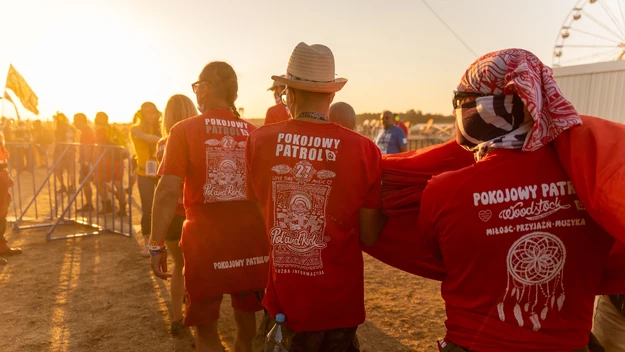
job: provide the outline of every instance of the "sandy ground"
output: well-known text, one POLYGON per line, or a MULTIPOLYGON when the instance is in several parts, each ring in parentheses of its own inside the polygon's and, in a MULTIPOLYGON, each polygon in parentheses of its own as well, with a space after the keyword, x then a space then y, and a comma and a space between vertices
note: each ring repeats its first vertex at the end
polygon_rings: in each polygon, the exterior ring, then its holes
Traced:
MULTIPOLYGON (((45 351, 63 352, 72 351, 193 351, 191 333, 174 339, 169 333, 169 283, 154 277, 151 273, 148 260, 139 256, 142 239, 110 234, 67 240, 47 242, 45 236, 48 228, 8 232, 6 237, 13 246, 21 246, 26 254, 9 258, 9 264, 0 269, 0 351, 38 352, 45 351)), ((362 351, 436 351, 435 341, 444 335, 444 307, 440 296, 438 283, 401 272, 365 255, 365 280, 367 320, 358 330, 362 351)), ((234 336, 234 324, 228 297, 222 304, 220 330, 223 343, 230 352, 234 336)), ((57 228, 54 235, 71 234, 85 232, 86 228, 78 225, 67 225, 57 228)), ((135 205, 132 223, 138 224, 140 215, 135 205)))

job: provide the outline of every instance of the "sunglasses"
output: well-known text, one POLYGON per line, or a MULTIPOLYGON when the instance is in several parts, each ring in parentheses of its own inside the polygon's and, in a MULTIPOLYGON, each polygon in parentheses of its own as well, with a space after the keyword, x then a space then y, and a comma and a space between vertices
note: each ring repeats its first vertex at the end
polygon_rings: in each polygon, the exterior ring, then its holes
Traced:
POLYGON ((463 92, 455 91, 454 89, 453 93, 452 104, 454 109, 457 109, 459 105, 459 101, 465 98, 469 98, 472 97, 477 98, 487 96, 492 96, 493 94, 482 93, 468 92, 463 92))
POLYGON ((285 89, 280 93, 279 97, 280 96, 282 104, 287 105, 287 88, 283 88, 285 89))
POLYGON ((207 82, 206 81, 200 80, 191 84, 192 90, 194 94, 197 94, 199 87, 203 82, 207 82))

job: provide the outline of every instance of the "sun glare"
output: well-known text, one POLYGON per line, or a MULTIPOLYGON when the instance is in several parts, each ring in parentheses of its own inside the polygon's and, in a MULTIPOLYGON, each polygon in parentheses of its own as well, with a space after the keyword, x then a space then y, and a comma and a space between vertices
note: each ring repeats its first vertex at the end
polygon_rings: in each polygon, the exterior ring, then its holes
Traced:
MULTIPOLYGON (((147 32, 142 30, 141 22, 131 22, 127 17, 100 9, 82 9, 79 14, 69 12, 47 24, 39 23, 40 35, 21 53, 19 62, 14 62, 16 69, 22 73, 39 98, 40 114, 38 118, 49 119, 56 110, 61 110, 70 116, 78 112, 86 113, 91 119, 99 111, 106 111, 113 122, 129 122, 142 102, 152 100, 162 109, 168 89, 164 85, 160 76, 154 73, 163 71, 163 65, 159 55, 149 55, 155 45, 147 32)), ((29 119, 35 116, 20 109, 20 114, 29 119)), ((5 113, 9 114, 13 111, 12 107, 5 106, 5 113)))

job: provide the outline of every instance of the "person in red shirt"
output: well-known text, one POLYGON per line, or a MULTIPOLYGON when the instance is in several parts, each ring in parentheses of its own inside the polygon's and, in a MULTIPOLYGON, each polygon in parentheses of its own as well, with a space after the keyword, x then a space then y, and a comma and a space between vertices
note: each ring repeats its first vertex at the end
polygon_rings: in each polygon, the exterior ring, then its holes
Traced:
POLYGON ((156 276, 165 279, 169 277, 164 242, 184 183, 184 206, 186 215, 180 244, 184 255, 184 279, 187 296, 184 325, 197 327, 196 345, 197 351, 223 351, 216 326, 223 294, 231 294, 237 328, 234 351, 247 351, 256 329, 255 312, 263 309, 260 301, 267 281, 268 263, 268 247, 262 215, 254 202, 246 200, 245 191, 246 184, 244 150, 247 138, 256 127, 239 117, 234 103, 238 92, 237 76, 231 66, 224 62, 211 62, 205 67, 192 87, 202 114, 180 122, 171 129, 159 173, 161 177, 155 195, 155 204, 150 247, 152 255, 152 268, 156 276))
POLYGON ((482 352, 501 351, 585 351, 592 323, 594 298, 614 240, 590 217, 561 165, 551 142, 564 131, 582 123, 579 115, 558 89, 550 69, 531 53, 521 49, 510 49, 490 53, 480 58, 468 68, 454 94, 453 102, 458 144, 475 154, 477 162, 472 166, 433 177, 424 190, 417 229, 423 241, 420 249, 434 254, 442 260, 446 273, 441 286, 441 293, 446 305, 446 338, 438 343, 441 351, 462 350, 482 352))
POLYGON ((395 125, 399 127, 404 133, 406 137, 409 137, 409 130, 405 122, 400 120, 400 119, 399 115, 395 115, 395 125))
POLYGON ((21 248, 13 248, 9 246, 7 241, 4 237, 4 233, 6 232, 7 224, 6 218, 8 214, 8 209, 11 203, 11 196, 9 189, 13 186, 13 182, 8 170, 8 165, 9 153, 6 148, 4 137, 4 133, 0 132, 0 265, 6 265, 7 261, 2 257, 19 254, 23 254, 21 248))
MULTIPOLYGON (((181 333, 184 326, 182 322, 183 319, 182 308, 184 297, 184 280, 183 273, 184 261, 182 251, 179 245, 182 233, 182 229, 185 218, 185 211, 182 197, 180 195, 175 213, 167 232, 165 239, 168 252, 172 257, 174 261, 174 268, 172 269, 171 284, 170 290, 172 303, 170 333, 175 336, 181 333)), ((178 94, 171 97, 168 101, 164 111, 162 126, 165 136, 158 141, 156 152, 157 161, 161 164, 163 158, 168 137, 173 126, 177 123, 190 117, 197 116, 197 111, 193 102, 186 95, 178 94)), ((160 205, 156 202, 153 207, 157 209, 160 205)))
POLYGON ((276 81, 272 85, 267 91, 272 91, 273 95, 276 105, 272 106, 267 110, 264 125, 266 125, 286 121, 291 118, 290 117, 288 109, 281 101, 281 93, 284 91, 285 87, 284 85, 276 81))
POLYGON ((295 118, 284 122, 261 127, 250 135, 246 149, 247 185, 248 199, 257 201, 264 215, 270 244, 270 275, 264 303, 267 314, 255 340, 255 346, 262 345, 263 338, 270 330, 277 314, 285 314, 290 342, 289 351, 357 351, 354 342, 357 328, 365 319, 363 273, 363 260, 359 242, 370 246, 376 241, 384 221, 379 210, 381 204, 381 155, 379 149, 367 138, 329 121, 329 108, 335 93, 345 85, 346 79, 335 79, 333 54, 327 46, 301 43, 293 50, 285 78, 273 76, 274 80, 287 86, 283 98, 295 118))
MULTIPOLYGON (((80 132, 79 163, 80 167, 79 182, 81 184, 85 181, 91 170, 93 154, 93 146, 95 143, 95 135, 93 129, 89 126, 87 116, 81 112, 74 115, 74 125, 80 132)), ((76 211, 80 212, 92 212, 94 209, 92 201, 92 192, 91 181, 88 179, 83 187, 83 192, 85 199, 85 203, 81 208, 76 211)))

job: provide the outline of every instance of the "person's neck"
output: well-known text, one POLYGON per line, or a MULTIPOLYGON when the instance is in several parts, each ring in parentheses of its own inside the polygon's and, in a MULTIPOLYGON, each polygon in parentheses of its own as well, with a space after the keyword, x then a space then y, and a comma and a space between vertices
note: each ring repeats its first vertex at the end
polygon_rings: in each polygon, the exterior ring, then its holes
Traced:
MULTIPOLYGON (((296 110, 293 115, 294 118, 298 118, 299 114, 304 113, 310 113, 321 114, 329 117, 329 106, 323 106, 315 104, 311 104, 309 105, 303 105, 300 107, 296 106, 296 110)), ((307 118, 305 117, 300 120, 318 123, 329 123, 329 120, 327 121, 317 119, 307 118)))
POLYGON ((228 103, 222 100, 214 99, 210 99, 204 102, 204 110, 207 111, 211 109, 224 109, 231 110, 231 108, 228 103))

